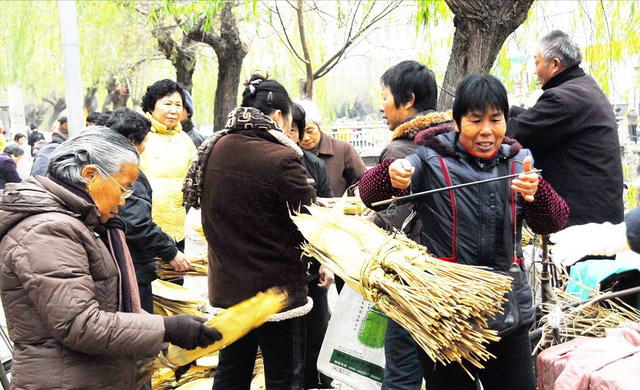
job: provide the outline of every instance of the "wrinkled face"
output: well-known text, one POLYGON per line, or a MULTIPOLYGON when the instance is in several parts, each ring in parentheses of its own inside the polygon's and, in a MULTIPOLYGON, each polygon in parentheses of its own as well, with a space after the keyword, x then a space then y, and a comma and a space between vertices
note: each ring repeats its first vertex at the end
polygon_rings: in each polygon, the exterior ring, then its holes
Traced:
POLYGON ((154 119, 155 119, 164 125, 170 130, 174 129, 177 125, 183 112, 183 107, 182 98, 179 92, 176 91, 172 94, 164 97, 156 101, 154 109, 151 113, 154 119))
POLYGON ((96 166, 88 166, 83 169, 83 176, 88 182, 89 194, 97 206, 100 216, 101 223, 105 223, 112 218, 118 213, 118 208, 126 203, 123 197, 124 191, 120 186, 128 190, 138 177, 138 164, 124 163, 121 169, 117 174, 113 174, 111 179, 102 173, 105 177, 101 176, 96 166))
POLYGON ((540 49, 538 48, 534 56, 535 72, 537 77, 540 82, 541 86, 544 86, 551 78, 560 73, 561 70, 558 65, 559 63, 557 59, 553 59, 547 63, 543 57, 542 57, 540 49))
POLYGON ((298 127, 296 123, 292 121, 291 124, 290 130, 287 134, 287 136, 297 144, 299 140, 299 131, 298 127))
POLYGON ((320 140, 321 136, 321 131, 318 125, 313 122, 308 121, 306 124, 304 136, 300 143, 300 146, 305 149, 308 150, 314 149, 318 144, 320 140))
POLYGON ((461 123, 459 129, 456 123, 456 129, 459 133, 460 141, 465 148, 474 155, 481 158, 490 158, 496 153, 504 138, 506 131, 506 123, 504 114, 499 110, 493 107, 487 107, 485 114, 472 111, 461 117, 461 123))
POLYGON ((401 105, 398 109, 395 105, 394 97, 389 87, 383 84, 382 99, 382 104, 380 108, 383 118, 387 120, 388 128, 392 131, 406 119, 413 114, 401 105))

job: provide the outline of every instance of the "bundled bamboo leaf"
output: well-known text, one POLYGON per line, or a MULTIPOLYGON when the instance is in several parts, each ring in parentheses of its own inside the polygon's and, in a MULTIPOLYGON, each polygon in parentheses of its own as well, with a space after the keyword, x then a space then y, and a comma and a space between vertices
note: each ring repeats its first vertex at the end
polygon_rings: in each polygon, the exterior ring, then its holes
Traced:
POLYGON ((402 235, 391 235, 365 219, 345 216, 322 207, 310 206, 310 214, 300 214, 291 217, 308 242, 304 247, 305 254, 315 258, 342 278, 366 299, 376 304, 377 308, 408 330, 419 345, 433 360, 445 364, 467 361, 478 367, 492 356, 486 349, 487 342, 499 340, 495 331, 487 329, 487 319, 500 310, 505 295, 510 289, 511 278, 492 272, 485 268, 454 264, 439 260, 429 255, 424 247, 420 246, 402 235))
POLYGON ((160 352, 157 358, 149 362, 138 370, 137 388, 150 379, 154 371, 159 368, 168 367, 175 371, 179 367, 184 366, 199 358, 206 356, 225 347, 243 337, 249 332, 264 323, 270 316, 279 312, 287 305, 287 293, 277 288, 272 288, 268 290, 229 308, 207 321, 205 325, 216 329, 223 335, 222 339, 207 347, 190 350, 186 350, 171 344, 166 352, 160 352))
POLYGON ((191 367, 190 367, 188 371, 180 377, 180 380, 176 381, 175 379, 173 370, 166 368, 162 368, 155 371, 151 381, 153 390, 165 390, 179 388, 193 382, 203 378, 212 378, 215 372, 215 367, 196 365, 191 367))
POLYGON ((165 316, 177 314, 186 314, 201 315, 206 303, 203 297, 185 287, 172 283, 156 279, 152 283, 152 288, 154 299, 154 313, 165 316))
POLYGON ((583 337, 605 337, 605 329, 618 327, 624 323, 631 322, 640 322, 640 311, 630 306, 618 298, 600 301, 596 300, 605 295, 596 291, 592 291, 591 301, 576 305, 576 298, 560 289, 553 289, 558 299, 557 303, 545 303, 542 308, 547 314, 541 318, 539 326, 543 329, 542 336, 534 351, 538 352, 556 344, 583 337))
POLYGON ((177 271, 168 263, 158 261, 156 267, 156 272, 159 278, 165 280, 177 279, 186 276, 207 276, 208 272, 208 261, 206 254, 202 254, 202 257, 196 258, 190 257, 191 267, 188 271, 177 271))

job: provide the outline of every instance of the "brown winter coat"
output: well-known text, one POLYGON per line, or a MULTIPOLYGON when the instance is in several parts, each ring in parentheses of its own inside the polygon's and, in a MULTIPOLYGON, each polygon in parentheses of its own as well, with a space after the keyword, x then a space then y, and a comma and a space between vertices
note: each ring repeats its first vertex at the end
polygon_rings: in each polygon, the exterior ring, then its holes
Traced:
POLYGON ((317 151, 317 156, 325 162, 329 176, 330 184, 335 197, 341 197, 348 187, 358 182, 367 169, 354 147, 349 143, 345 141, 333 138, 322 132, 317 151))
POLYGON ((315 201, 314 190, 309 184, 299 156, 292 147, 288 147, 268 132, 256 125, 256 129, 237 130, 219 139, 212 150, 205 169, 202 187, 201 205, 203 228, 209 244, 209 299, 212 306, 219 308, 227 308, 273 286, 282 286, 289 292, 290 304, 286 309, 294 309, 307 304, 306 262, 301 257, 302 236, 290 218, 290 210, 296 210, 315 201))
POLYGON ((153 355, 159 352, 164 334, 164 325, 161 316, 118 312, 120 296, 120 278, 116 263, 103 243, 93 230, 100 220, 96 207, 45 177, 32 177, 19 184, 9 184, 0 201, 0 288, 10 337, 14 344, 12 375, 12 389, 132 389, 135 377, 134 355, 153 355))

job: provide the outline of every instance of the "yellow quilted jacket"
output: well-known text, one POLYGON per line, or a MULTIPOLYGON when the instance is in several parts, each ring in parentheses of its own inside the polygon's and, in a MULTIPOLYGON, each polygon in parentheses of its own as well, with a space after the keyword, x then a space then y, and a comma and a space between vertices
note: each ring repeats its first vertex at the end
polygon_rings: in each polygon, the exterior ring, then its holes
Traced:
POLYGON ((185 227, 186 211, 182 204, 182 188, 184 179, 191 161, 197 151, 193 142, 179 124, 175 129, 170 130, 147 113, 146 115, 152 122, 152 126, 144 153, 140 157, 140 168, 146 175, 151 185, 153 191, 152 206, 152 218, 159 226, 177 242, 183 240, 185 236, 185 227))

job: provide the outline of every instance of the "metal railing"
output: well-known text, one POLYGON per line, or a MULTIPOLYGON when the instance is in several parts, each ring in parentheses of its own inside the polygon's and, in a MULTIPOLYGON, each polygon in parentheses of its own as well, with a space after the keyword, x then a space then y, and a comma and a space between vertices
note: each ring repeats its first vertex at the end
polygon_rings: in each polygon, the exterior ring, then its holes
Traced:
POLYGON ((390 142, 392 133, 386 124, 382 123, 369 124, 360 122, 351 122, 353 123, 333 124, 330 128, 329 135, 333 138, 341 139, 352 144, 358 152, 368 149, 382 149, 390 142))

